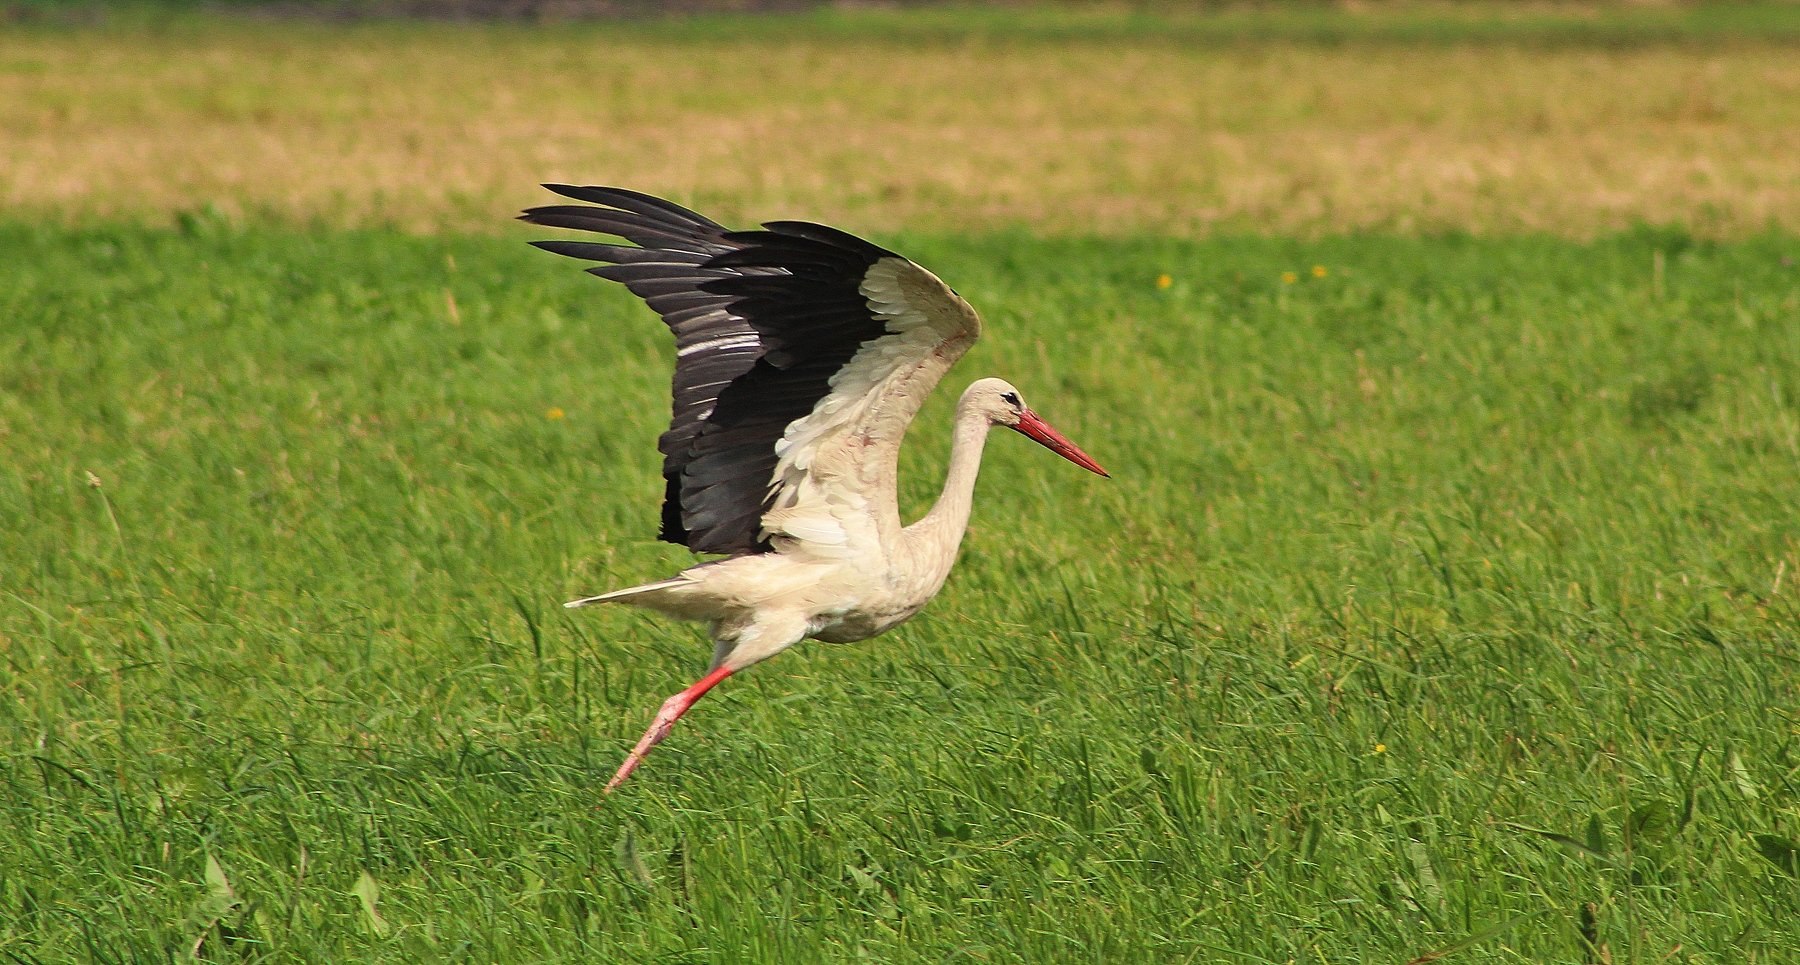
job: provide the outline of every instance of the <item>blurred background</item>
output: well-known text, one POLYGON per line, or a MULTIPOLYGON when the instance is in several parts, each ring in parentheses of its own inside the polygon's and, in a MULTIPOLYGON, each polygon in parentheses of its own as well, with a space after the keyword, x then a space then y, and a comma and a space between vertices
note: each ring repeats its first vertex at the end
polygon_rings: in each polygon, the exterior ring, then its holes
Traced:
POLYGON ((9 142, 0 195, 7 207, 67 221, 98 217, 157 218, 205 205, 239 216, 495 231, 538 179, 623 183, 713 206, 731 218, 810 209, 872 229, 980 230, 1013 225, 1063 233, 1535 231, 1582 237, 1643 223, 1682 225, 1705 234, 1740 234, 1800 223, 1800 71, 1793 55, 1800 19, 1795 3, 1184 3, 1007 5, 569 2, 565 0, 362 0, 90 3, 9 0, 0 120, 9 142))

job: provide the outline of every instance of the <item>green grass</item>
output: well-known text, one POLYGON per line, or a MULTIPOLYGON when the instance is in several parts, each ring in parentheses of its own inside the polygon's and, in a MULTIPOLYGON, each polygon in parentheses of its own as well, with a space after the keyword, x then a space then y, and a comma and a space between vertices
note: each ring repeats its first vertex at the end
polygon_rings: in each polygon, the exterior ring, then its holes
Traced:
MULTIPOLYGON (((860 647, 804 646, 715 691, 619 794, 597 792, 659 702, 705 668, 699 632, 626 611, 562 611, 559 600, 669 573, 685 557, 652 541, 667 348, 659 325, 621 293, 513 240, 243 227, 194 216, 179 230, 0 226, 0 561, 0 821, 0 952, 11 960, 540 961, 1403 961, 1440 950, 1463 961, 1777 962, 1800 956, 1800 368, 1800 240, 1782 235, 1715 244, 1656 229, 1586 243, 1523 237, 1133 240, 904 236, 881 239, 930 264, 987 312, 990 334, 954 378, 1003 373, 1116 476, 1098 481, 1009 436, 994 440, 964 561, 941 599, 913 624, 860 647)), ((906 501, 919 507, 938 483, 950 390, 930 408, 907 453, 906 501)))
MULTIPOLYGON (((1800 5, 1790 0, 1716 0, 1649 4, 1622 0, 1525 4, 1496 0, 1421 2, 1376 0, 1353 7, 1332 2, 1194 3, 1183 0, 1154 0, 1125 5, 1084 0, 1028 3, 917 3, 892 7, 818 4, 810 9, 743 13, 741 3, 724 0, 704 15, 644 16, 659 9, 652 0, 639 0, 594 19, 606 33, 626 32, 644 38, 716 40, 831 38, 845 41, 1067 43, 1163 42, 1205 46, 1279 42, 1311 44, 1520 44, 1536 46, 1631 47, 1646 45, 1705 45, 1743 42, 1790 44, 1800 40, 1800 5)), ((276 16, 286 20, 383 19, 417 27, 397 11, 430 13, 426 4, 373 0, 81 0, 8 0, 25 23, 122 24, 136 26, 233 15, 276 16)), ((460 0, 445 0, 438 8, 447 19, 462 20, 472 7, 460 0)), ((580 20, 564 22, 572 8, 545 7, 543 16, 567 30, 580 20)), ((515 8, 513 12, 529 22, 533 15, 515 8)))
POLYGON ((1329 2, 1200 5, 1179 2, 1147 3, 1130 6, 1100 3, 1026 4, 1026 16, 1015 6, 967 3, 867 9, 828 6, 796 16, 726 15, 639 22, 631 27, 652 35, 720 38, 816 36, 903 41, 1078 44, 1157 43, 1207 47, 1275 43, 1361 45, 1517 44, 1538 47, 1632 48, 1647 45, 1790 44, 1800 40, 1800 5, 1787 0, 1649 5, 1626 3, 1571 3, 1561 6, 1485 2, 1377 3, 1354 10, 1329 2))

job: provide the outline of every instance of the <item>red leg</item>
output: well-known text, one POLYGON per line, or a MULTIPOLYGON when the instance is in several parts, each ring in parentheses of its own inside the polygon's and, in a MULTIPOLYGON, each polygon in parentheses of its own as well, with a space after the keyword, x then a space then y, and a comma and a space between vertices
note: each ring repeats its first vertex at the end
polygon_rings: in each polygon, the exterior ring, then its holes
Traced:
POLYGON ((668 699, 662 706, 651 725, 604 789, 607 794, 624 782, 653 748, 667 737, 676 721, 684 714, 707 692, 735 671, 719 666, 693 685, 668 699))

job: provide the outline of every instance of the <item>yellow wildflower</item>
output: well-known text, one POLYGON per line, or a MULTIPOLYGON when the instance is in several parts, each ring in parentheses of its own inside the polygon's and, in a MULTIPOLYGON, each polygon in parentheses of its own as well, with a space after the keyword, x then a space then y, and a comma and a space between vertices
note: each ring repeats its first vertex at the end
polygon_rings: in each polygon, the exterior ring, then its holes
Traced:
POLYGON ((1329 273, 1328 269, 1322 265, 1314 265, 1311 270, 1312 276, 1316 278, 1326 278, 1329 273))
POLYGON ((1282 272, 1281 279, 1284 284, 1295 284, 1298 280, 1298 273, 1291 271, 1282 272))
POLYGON ((1155 284, 1158 289, 1167 289, 1173 285, 1173 279, 1168 273, 1158 274, 1155 284))
POLYGON ((564 419, 566 415, 565 411, 559 407, 552 406, 545 411, 545 416, 548 420, 557 421, 564 419))

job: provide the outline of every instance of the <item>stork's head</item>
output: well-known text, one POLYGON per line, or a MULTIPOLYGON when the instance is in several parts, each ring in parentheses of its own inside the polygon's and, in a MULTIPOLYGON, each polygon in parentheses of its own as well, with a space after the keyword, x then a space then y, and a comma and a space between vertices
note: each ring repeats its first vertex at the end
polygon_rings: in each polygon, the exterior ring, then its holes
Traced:
POLYGON ((985 378, 972 383, 962 396, 961 407, 979 412, 993 424, 1011 428, 1036 441, 1077 465, 1103 476, 1110 476, 1101 466, 1029 408, 1016 388, 1004 380, 996 378, 985 378))

